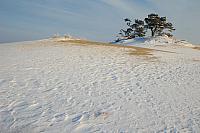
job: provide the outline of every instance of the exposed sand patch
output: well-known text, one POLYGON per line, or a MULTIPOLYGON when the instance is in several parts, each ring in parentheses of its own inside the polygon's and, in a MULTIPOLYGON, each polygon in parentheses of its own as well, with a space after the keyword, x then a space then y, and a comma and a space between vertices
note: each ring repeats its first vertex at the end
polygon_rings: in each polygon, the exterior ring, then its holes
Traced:
POLYGON ((122 52, 125 52, 130 55, 137 56, 142 59, 145 60, 147 60, 149 62, 158 62, 158 56, 157 58, 154 54, 154 52, 169 53, 173 53, 176 54, 176 52, 169 51, 163 50, 154 49, 150 48, 139 47, 133 46, 129 46, 119 45, 108 43, 98 42, 86 40, 60 40, 55 42, 60 43, 65 45, 74 44, 72 45, 87 46, 94 46, 95 48, 112 47, 118 48, 122 48, 125 50, 122 52))
POLYGON ((126 49, 123 51, 127 53, 127 54, 141 57, 142 59, 149 60, 153 60, 157 59, 157 58, 153 56, 153 53, 154 49, 144 48, 132 46, 127 46, 112 44, 108 43, 96 42, 85 40, 67 40, 65 41, 63 40, 58 42, 66 43, 70 43, 81 46, 95 46, 96 48, 99 47, 97 48, 103 47, 101 48, 105 47, 109 47, 122 48, 126 49), (128 49, 128 53, 127 51, 128 49))
POLYGON ((191 61, 200 62, 200 59, 191 59, 193 60, 191 61))
POLYGON ((144 56, 153 55, 152 52, 153 50, 152 49, 140 48, 134 48, 134 50, 131 50, 129 54, 131 55, 144 56))
POLYGON ((200 50, 200 47, 193 47, 193 49, 200 50))
POLYGON ((62 41, 58 41, 56 42, 61 42, 63 44, 67 44, 67 45, 71 43, 74 44, 84 46, 92 45, 97 46, 102 46, 113 47, 126 48, 135 49, 133 50, 132 50, 130 54, 133 55, 141 56, 144 55, 153 55, 152 53, 153 51, 157 51, 171 53, 176 53, 174 52, 162 50, 153 49, 149 48, 145 48, 133 46, 126 46, 113 44, 109 43, 97 42, 86 40, 60 40, 62 41))

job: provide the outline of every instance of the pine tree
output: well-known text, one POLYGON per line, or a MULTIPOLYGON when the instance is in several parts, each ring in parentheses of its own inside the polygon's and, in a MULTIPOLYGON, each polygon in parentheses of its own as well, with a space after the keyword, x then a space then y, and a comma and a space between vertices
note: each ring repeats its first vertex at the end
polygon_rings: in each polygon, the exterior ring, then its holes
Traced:
POLYGON ((135 19, 134 23, 132 25, 132 21, 128 18, 124 19, 128 27, 127 29, 121 29, 119 35, 120 35, 117 41, 119 41, 123 39, 131 39, 137 37, 143 37, 145 36, 147 31, 150 30, 151 32, 152 37, 157 36, 159 36, 168 35, 166 36, 171 37, 174 36, 170 33, 175 30, 172 24, 173 23, 167 22, 167 17, 159 17, 159 15, 157 14, 152 14, 154 13, 150 14, 149 13, 148 17, 143 20, 135 19))
POLYGON ((145 18, 145 21, 147 25, 144 27, 151 30, 151 33, 152 37, 156 36, 160 36, 164 35, 173 36, 169 33, 167 33, 163 30, 168 30, 168 32, 173 32, 171 31, 175 30, 173 27, 172 23, 167 22, 167 21, 166 17, 159 17, 158 14, 149 14, 147 18, 145 18))

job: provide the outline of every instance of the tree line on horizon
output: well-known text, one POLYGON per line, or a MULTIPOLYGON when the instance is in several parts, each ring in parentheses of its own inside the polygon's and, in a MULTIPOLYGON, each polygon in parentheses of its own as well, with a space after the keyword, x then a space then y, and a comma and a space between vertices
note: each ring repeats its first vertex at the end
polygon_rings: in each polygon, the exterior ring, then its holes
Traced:
POLYGON ((115 41, 118 41, 126 39, 132 39, 136 37, 145 37, 149 29, 151 33, 152 38, 153 37, 157 36, 161 36, 165 35, 169 37, 170 37, 174 36, 170 33, 175 30, 172 23, 168 22, 166 17, 161 17, 157 14, 151 13, 153 14, 149 14, 144 20, 134 19, 136 20, 132 21, 128 18, 124 19, 128 27, 127 29, 121 29, 117 40, 115 41))

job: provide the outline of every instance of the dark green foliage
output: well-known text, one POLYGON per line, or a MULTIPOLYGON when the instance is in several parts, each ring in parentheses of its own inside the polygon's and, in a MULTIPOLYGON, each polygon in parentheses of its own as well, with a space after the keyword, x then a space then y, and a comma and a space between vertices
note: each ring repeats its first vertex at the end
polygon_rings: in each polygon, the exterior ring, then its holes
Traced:
POLYGON ((166 35, 170 37, 174 36, 170 33, 175 30, 173 27, 172 23, 167 22, 167 18, 165 17, 159 17, 158 14, 149 14, 148 17, 143 20, 136 19, 133 24, 131 24, 132 22, 131 20, 127 18, 123 20, 126 22, 126 23, 128 27, 126 30, 122 29, 121 29, 119 34, 120 36, 120 38, 118 40, 122 37, 122 39, 129 39, 137 37, 143 37, 145 36, 147 31, 150 30, 151 32, 152 37, 157 36, 161 36, 166 35))
POLYGON ((138 20, 136 19, 134 24, 131 24, 132 21, 129 19, 127 18, 123 20, 126 22, 126 23, 128 27, 126 30, 122 29, 120 31, 119 35, 124 38, 127 39, 129 39, 137 37, 144 37, 146 32, 144 31, 145 29, 144 25, 144 21, 140 20, 138 20))
POLYGON ((159 17, 158 14, 149 14, 147 18, 145 18, 145 21, 147 25, 146 24, 146 28, 151 30, 151 33, 152 37, 157 36, 167 35, 172 36, 170 33, 165 33, 164 30, 169 30, 167 31, 171 32, 176 29, 173 28, 173 27, 172 23, 168 23, 166 17, 159 17))
POLYGON ((136 23, 132 25, 133 30, 134 28, 134 33, 136 37, 144 37, 146 33, 145 31, 144 22, 144 21, 136 19, 135 22, 136 23))

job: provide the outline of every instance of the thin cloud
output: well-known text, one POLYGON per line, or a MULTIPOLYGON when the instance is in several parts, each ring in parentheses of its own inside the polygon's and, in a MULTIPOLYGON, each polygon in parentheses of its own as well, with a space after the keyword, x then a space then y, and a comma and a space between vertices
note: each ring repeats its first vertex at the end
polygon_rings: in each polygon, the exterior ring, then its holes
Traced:
POLYGON ((106 3, 106 4, 118 9, 128 12, 133 12, 134 10, 133 6, 130 6, 127 2, 120 0, 102 0, 102 2, 106 3))

